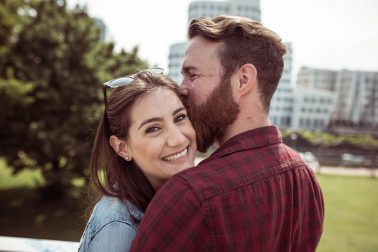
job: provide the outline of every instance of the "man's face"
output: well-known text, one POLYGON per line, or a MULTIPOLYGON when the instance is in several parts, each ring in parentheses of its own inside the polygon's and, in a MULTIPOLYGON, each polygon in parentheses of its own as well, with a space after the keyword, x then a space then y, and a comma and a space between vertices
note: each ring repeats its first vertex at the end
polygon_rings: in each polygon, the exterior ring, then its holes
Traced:
POLYGON ((198 36, 191 39, 185 54, 182 69, 184 78, 181 86, 181 90, 185 98, 185 102, 188 107, 188 112, 194 128, 197 134, 197 143, 199 151, 204 152, 213 144, 215 140, 219 140, 223 137, 228 125, 234 122, 238 114, 239 110, 238 104, 235 103, 232 94, 230 79, 222 80, 222 67, 216 54, 216 51, 221 44, 218 42, 210 42, 198 36))
POLYGON ((190 40, 184 56, 182 67, 183 80, 181 84, 181 89, 183 94, 190 98, 194 105, 198 106, 204 103, 215 88, 219 84, 222 73, 222 67, 217 56, 217 51, 220 45, 220 42, 211 42, 199 36, 196 36, 190 40))

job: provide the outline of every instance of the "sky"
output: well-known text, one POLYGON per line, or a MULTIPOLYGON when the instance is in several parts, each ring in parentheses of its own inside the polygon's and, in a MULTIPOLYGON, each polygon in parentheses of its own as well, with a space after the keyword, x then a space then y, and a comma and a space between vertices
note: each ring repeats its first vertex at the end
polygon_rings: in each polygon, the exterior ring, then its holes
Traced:
MULTIPOLYGON (((323 69, 338 70, 345 69, 361 71, 378 71, 378 0, 260 0, 261 16, 261 21, 264 25, 277 33, 286 42, 291 42, 293 50, 293 75, 295 75, 300 67, 304 66, 323 69)), ((70 7, 76 3, 87 4, 89 14, 93 17, 101 18, 107 26, 111 40, 115 43, 117 49, 124 48, 127 52, 137 45, 139 48, 139 56, 151 65, 158 65, 168 70, 168 62, 169 46, 174 43, 186 41, 186 34, 189 3, 195 0, 139 0, 135 1, 129 0, 68 0, 70 7)))

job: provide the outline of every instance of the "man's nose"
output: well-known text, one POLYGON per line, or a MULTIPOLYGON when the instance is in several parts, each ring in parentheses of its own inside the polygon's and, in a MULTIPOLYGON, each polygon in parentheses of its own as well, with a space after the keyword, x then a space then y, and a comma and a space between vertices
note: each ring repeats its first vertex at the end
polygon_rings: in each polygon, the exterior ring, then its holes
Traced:
POLYGON ((180 94, 182 94, 184 96, 189 96, 190 92, 190 85, 187 80, 186 82, 185 78, 181 83, 180 88, 180 94))

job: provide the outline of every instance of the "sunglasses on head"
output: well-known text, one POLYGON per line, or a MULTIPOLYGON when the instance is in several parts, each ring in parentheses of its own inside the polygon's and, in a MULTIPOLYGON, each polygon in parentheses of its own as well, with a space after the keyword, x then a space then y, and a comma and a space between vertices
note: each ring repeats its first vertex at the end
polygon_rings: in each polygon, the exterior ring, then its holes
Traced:
POLYGON ((165 70, 159 67, 155 67, 150 69, 149 69, 138 72, 138 73, 127 76, 117 78, 106 82, 102 84, 103 86, 104 99, 105 109, 106 111, 107 105, 107 97, 106 92, 107 88, 115 88, 127 85, 128 84, 133 81, 136 75, 143 72, 148 72, 154 75, 164 74, 163 73, 164 71, 165 70))

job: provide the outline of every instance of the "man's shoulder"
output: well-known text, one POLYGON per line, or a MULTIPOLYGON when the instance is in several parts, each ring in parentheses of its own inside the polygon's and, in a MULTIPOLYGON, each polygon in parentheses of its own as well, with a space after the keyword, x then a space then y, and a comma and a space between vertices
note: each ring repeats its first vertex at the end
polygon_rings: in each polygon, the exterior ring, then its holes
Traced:
POLYGON ((190 169, 185 170, 177 174, 175 175, 183 180, 190 182, 198 182, 203 181, 212 180, 211 176, 212 174, 216 174, 218 169, 227 166, 229 161, 228 158, 226 158, 220 157, 222 158, 217 158, 213 159, 209 158, 202 159, 200 163, 196 166, 190 169))
POLYGON ((223 192, 228 192, 236 188, 248 185, 257 181, 266 179, 272 175, 286 171, 298 166, 306 166, 296 151, 281 143, 277 145, 271 146, 261 149, 244 149, 222 156, 211 157, 203 160, 197 166, 179 173, 170 179, 172 188, 178 188, 184 190, 190 190, 204 198, 211 197, 215 194, 219 194, 223 192))
POLYGON ((206 198, 210 197, 214 192, 221 193, 222 189, 227 190, 224 186, 228 179, 238 179, 239 177, 238 173, 243 169, 240 166, 238 170, 232 165, 236 165, 231 158, 227 157, 220 157, 222 158, 210 159, 205 160, 194 167, 183 171, 175 175, 166 183, 170 190, 174 189, 176 193, 177 192, 184 194, 188 192, 197 196, 200 200, 204 200, 206 198))
POLYGON ((183 197, 195 197, 202 200, 202 191, 212 186, 213 180, 211 177, 216 173, 216 169, 214 165, 218 165, 219 160, 214 160, 207 163, 202 164, 198 164, 197 166, 187 169, 178 173, 173 176, 161 187, 157 193, 157 195, 161 196, 164 198, 173 198, 179 195, 183 197))

